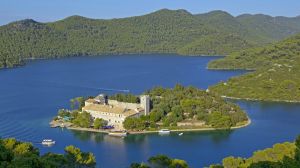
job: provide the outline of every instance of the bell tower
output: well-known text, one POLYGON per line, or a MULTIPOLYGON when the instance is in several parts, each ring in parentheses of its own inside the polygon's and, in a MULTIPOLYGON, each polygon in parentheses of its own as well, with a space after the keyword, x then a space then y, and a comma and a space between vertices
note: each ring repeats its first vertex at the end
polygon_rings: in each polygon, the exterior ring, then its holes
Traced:
POLYGON ((140 98, 140 104, 143 109, 144 107, 145 112, 144 110, 144 115, 148 115, 150 112, 150 96, 148 95, 141 95, 140 98))

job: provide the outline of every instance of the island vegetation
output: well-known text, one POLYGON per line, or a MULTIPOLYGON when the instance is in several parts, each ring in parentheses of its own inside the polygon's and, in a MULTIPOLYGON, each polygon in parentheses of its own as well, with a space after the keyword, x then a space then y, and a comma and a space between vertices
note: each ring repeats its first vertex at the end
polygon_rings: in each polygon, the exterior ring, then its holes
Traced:
POLYGON ((85 128, 89 128, 93 127, 96 129, 102 128, 102 127, 106 125, 106 122, 100 119, 97 119, 93 120, 91 115, 88 113, 84 111, 82 112, 81 110, 84 105, 85 100, 92 97, 75 97, 77 98, 72 98, 70 101, 70 109, 59 109, 57 114, 58 115, 54 117, 52 122, 56 122, 61 124, 59 126, 67 127, 72 125, 75 126, 85 128))
POLYGON ((59 109, 57 116, 54 117, 53 121, 58 123, 63 124, 63 127, 74 126, 76 127, 87 128, 101 129, 107 125, 107 123, 105 120, 97 118, 93 119, 91 115, 87 112, 81 110, 84 105, 85 100, 86 100, 91 97, 77 97, 70 100, 70 108, 72 109, 59 109))
POLYGON ((139 97, 129 93, 127 94, 118 94, 120 93, 109 96, 109 99, 114 100, 116 100, 120 102, 135 103, 140 103, 140 99, 139 97))
POLYGON ((300 100, 300 34, 299 34, 280 42, 264 47, 250 49, 235 53, 225 58, 213 61, 209 63, 209 68, 214 69, 252 69, 256 71, 237 77, 233 77, 226 82, 222 82, 209 88, 210 91, 217 93, 220 95, 234 98, 238 98, 271 101, 278 101, 299 102, 300 100))
MULTIPOLYGON (((246 113, 237 105, 226 101, 222 98, 218 96, 196 88, 191 86, 187 87, 178 84, 173 88, 168 88, 156 87, 143 93, 149 95, 151 100, 151 109, 149 115, 143 115, 139 117, 127 117, 123 123, 123 127, 128 131, 135 132, 147 132, 156 131, 162 128, 177 129, 181 130, 186 129, 229 129, 232 127, 240 127, 249 124, 249 119, 246 113)), ((67 127, 90 128, 94 130, 101 130, 107 132, 103 129, 110 128, 114 127, 109 125, 107 121, 101 118, 93 118, 87 111, 82 111, 82 107, 84 106, 84 101, 88 98, 78 97, 70 100, 72 110, 64 109, 60 109, 57 115, 52 122, 60 123, 67 127)), ((139 103, 140 101, 139 97, 131 94, 118 94, 107 96, 111 99, 131 103, 139 103)))
POLYGON ((141 16, 119 19, 106 20, 96 19, 90 19, 79 16, 72 16, 59 21, 48 23, 41 23, 30 19, 14 22, 0 27, 0 68, 13 67, 24 63, 28 60, 35 59, 44 59, 86 55, 121 54, 146 53, 175 53, 187 55, 226 55, 236 51, 276 41, 295 33, 300 32, 300 18, 273 17, 264 15, 243 15, 234 17, 227 13, 222 11, 214 11, 204 14, 193 15, 184 10, 170 10, 164 9, 156 12, 141 16))
POLYGON ((95 158, 93 154, 88 152, 82 152, 80 149, 73 146, 67 146, 65 149, 65 154, 47 153, 43 155, 40 155, 38 148, 34 147, 31 143, 18 141, 12 138, 6 139, 0 139, 0 167, 3 168, 60 168, 64 167, 67 168, 71 167, 82 168, 95 168, 96 164, 95 158))
POLYGON ((245 112, 242 111, 239 106, 225 101, 222 98, 191 86, 187 87, 177 84, 174 88, 166 89, 160 87, 156 87, 144 93, 151 96, 152 108, 149 115, 136 118, 127 118, 124 122, 124 127, 129 130, 141 131, 147 129, 168 128, 175 129, 186 128, 184 127, 191 128, 196 127, 197 124, 193 125, 192 123, 202 123, 197 127, 210 127, 227 129, 234 126, 242 125, 248 122, 248 118, 245 112), (179 126, 179 123, 188 123, 187 126, 179 126))

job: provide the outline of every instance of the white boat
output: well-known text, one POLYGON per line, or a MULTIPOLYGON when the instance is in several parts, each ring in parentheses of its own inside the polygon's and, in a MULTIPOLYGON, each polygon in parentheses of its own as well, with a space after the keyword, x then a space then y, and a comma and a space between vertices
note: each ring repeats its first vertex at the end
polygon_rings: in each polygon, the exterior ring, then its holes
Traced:
POLYGON ((184 134, 182 133, 177 134, 180 136, 181 136, 184 134))
POLYGON ((160 131, 159 129, 159 134, 170 134, 170 130, 168 129, 161 129, 160 131))
POLYGON ((42 141, 42 145, 45 145, 50 146, 56 144, 54 143, 56 142, 51 139, 45 139, 42 141))
POLYGON ((114 132, 110 132, 107 134, 111 136, 122 137, 126 137, 127 136, 127 132, 125 131, 112 131, 114 132))

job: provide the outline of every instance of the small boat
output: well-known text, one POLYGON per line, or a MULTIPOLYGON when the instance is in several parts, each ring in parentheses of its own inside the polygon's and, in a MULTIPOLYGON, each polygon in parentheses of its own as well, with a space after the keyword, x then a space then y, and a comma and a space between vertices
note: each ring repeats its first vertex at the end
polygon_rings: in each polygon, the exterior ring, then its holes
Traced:
POLYGON ((112 131, 114 132, 109 132, 108 135, 118 137, 126 137, 127 136, 127 132, 125 131, 112 131))
POLYGON ((45 139, 42 141, 42 145, 50 146, 56 144, 54 143, 56 142, 51 139, 45 139))
POLYGON ((168 129, 161 129, 160 131, 159 129, 159 134, 170 134, 170 130, 168 129))
POLYGON ((180 136, 181 136, 184 134, 182 133, 177 134, 180 136))

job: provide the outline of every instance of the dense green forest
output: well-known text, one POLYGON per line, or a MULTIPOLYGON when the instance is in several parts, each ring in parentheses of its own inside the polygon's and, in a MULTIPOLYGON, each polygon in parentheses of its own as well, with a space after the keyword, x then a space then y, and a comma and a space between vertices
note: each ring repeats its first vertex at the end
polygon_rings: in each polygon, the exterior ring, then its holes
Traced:
POLYGON ((72 16, 59 21, 48 23, 40 23, 30 19, 14 22, 0 27, 0 67, 11 67, 25 63, 27 59, 50 58, 56 58, 72 56, 85 55, 118 54, 133 53, 173 53, 193 55, 224 55, 247 48, 276 41, 295 33, 300 32, 300 18, 273 17, 262 15, 246 15, 234 17, 227 13, 222 11, 215 11, 205 14, 193 15, 184 10, 170 10, 164 9, 156 12, 141 16, 119 19, 104 20, 96 19, 90 19, 79 16, 72 16))
POLYGON ((92 153, 84 152, 80 151, 80 149, 73 146, 67 146, 65 149, 65 154, 45 153, 47 154, 41 155, 39 154, 39 150, 30 143, 17 141, 16 139, 11 138, 7 139, 0 139, 0 167, 3 168, 69 168, 73 167, 80 168, 94 168, 96 164, 95 158, 92 153))
POLYGON ((265 47, 254 48, 235 53, 225 58, 213 61, 209 64, 209 68, 226 69, 255 69, 256 71, 248 73, 239 77, 230 78, 227 82, 222 82, 214 86, 210 87, 211 91, 219 93, 221 95, 232 97, 277 101, 283 100, 288 101, 300 101, 300 34, 294 36, 277 43, 269 45, 265 47))
POLYGON ((272 148, 269 148, 262 150, 257 151, 253 153, 253 155, 249 158, 233 157, 231 156, 223 159, 222 164, 223 165, 211 165, 210 168, 296 168, 300 167, 300 137, 299 135, 294 144, 293 143, 287 142, 279 144, 275 144, 272 148))
POLYGON ((157 155, 149 158, 147 163, 132 163, 129 168, 189 168, 188 164, 184 160, 176 159, 171 158, 165 155, 157 155))
POLYGON ((279 42, 272 44, 266 46, 253 48, 237 52, 234 53, 222 59, 215 60, 209 63, 209 68, 216 69, 258 69, 266 67, 273 67, 278 65, 276 64, 284 64, 292 66, 299 63, 297 59, 300 58, 300 33, 279 42))
POLYGON ((154 128, 158 127, 157 123, 162 123, 161 127, 172 127, 181 128, 176 124, 183 121, 186 122, 201 121, 205 122, 206 126, 210 126, 216 128, 229 128, 245 122, 248 120, 246 113, 241 110, 237 105, 224 101, 222 98, 198 89, 194 87, 184 87, 178 84, 172 89, 165 89, 161 87, 156 87, 144 93, 150 95, 152 108, 149 116, 143 116, 139 118, 127 118, 124 122, 124 127, 129 130, 142 130, 154 128))

